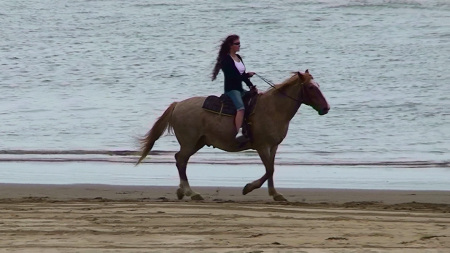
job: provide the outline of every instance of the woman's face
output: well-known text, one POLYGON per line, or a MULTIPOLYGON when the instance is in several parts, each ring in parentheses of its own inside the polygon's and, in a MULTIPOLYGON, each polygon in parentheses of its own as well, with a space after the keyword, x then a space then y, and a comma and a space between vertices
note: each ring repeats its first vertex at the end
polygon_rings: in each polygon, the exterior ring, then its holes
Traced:
POLYGON ((233 42, 231 46, 231 49, 230 50, 234 52, 238 52, 240 49, 240 41, 241 40, 237 39, 234 41, 233 42))

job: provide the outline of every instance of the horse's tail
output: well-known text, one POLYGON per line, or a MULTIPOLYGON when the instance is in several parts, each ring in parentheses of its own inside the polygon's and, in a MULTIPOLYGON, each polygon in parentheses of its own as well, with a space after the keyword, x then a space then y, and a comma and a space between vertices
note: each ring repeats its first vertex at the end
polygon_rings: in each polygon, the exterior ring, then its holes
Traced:
POLYGON ((162 115, 155 123, 148 133, 140 140, 141 146, 141 156, 137 163, 135 164, 137 165, 146 157, 152 148, 154 144, 161 136, 165 131, 168 127, 170 132, 171 129, 170 120, 173 111, 177 103, 178 102, 175 102, 170 105, 162 115))

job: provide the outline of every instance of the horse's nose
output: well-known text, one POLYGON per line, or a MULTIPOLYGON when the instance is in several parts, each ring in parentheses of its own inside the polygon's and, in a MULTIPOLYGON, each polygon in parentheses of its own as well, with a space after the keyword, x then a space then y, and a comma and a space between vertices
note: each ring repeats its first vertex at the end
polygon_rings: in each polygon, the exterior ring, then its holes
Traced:
POLYGON ((324 115, 328 113, 330 109, 329 105, 328 107, 326 107, 319 111, 319 115, 324 115))

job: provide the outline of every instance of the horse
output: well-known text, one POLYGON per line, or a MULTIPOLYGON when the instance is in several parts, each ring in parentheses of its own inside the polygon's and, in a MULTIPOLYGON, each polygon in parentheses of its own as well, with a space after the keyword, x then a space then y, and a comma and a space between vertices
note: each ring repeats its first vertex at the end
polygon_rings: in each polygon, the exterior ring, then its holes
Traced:
POLYGON ((237 152, 250 149, 256 150, 265 168, 265 174, 260 178, 245 185, 241 193, 245 195, 260 187, 268 180, 268 194, 276 201, 287 201, 285 197, 276 191, 273 178, 275 157, 278 147, 287 135, 289 124, 302 104, 308 105, 317 111, 320 116, 328 113, 330 107, 319 86, 307 69, 304 73, 297 71, 280 84, 273 85, 270 89, 257 95, 257 101, 253 111, 248 119, 251 124, 252 141, 243 144, 236 141, 236 130, 234 124, 234 118, 212 113, 201 108, 206 97, 192 97, 179 102, 173 102, 165 111, 141 140, 141 155, 136 166, 148 155, 154 144, 166 130, 174 133, 181 149, 174 155, 180 179, 180 183, 176 193, 180 201, 184 196, 191 197, 191 200, 203 200, 201 194, 192 190, 189 184, 186 171, 189 158, 206 145, 215 147, 228 152, 237 152))

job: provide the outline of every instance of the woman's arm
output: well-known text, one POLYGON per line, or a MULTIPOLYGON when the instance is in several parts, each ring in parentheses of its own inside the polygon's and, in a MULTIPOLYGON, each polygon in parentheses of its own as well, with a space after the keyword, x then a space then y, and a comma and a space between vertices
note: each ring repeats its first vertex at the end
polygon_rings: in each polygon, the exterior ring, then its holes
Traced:
POLYGON ((242 75, 242 79, 250 89, 251 88, 254 86, 250 80, 249 77, 253 76, 253 75, 249 73, 254 73, 252 72, 248 73, 244 72, 242 75))

